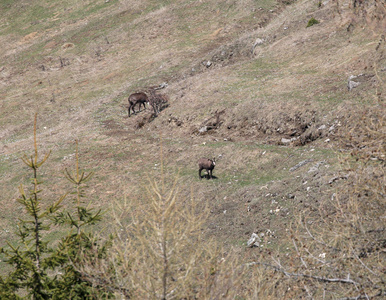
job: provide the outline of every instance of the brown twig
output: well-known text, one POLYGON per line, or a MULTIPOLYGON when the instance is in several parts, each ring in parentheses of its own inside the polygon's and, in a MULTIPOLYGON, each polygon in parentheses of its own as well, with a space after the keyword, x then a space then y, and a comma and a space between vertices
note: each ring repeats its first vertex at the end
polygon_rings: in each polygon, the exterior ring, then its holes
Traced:
POLYGON ((126 288, 113 285, 108 281, 102 277, 100 277, 93 275, 88 274, 84 272, 77 271, 80 273, 83 280, 89 283, 93 286, 99 287, 104 289, 109 292, 113 293, 115 292, 119 292, 127 298, 125 299, 130 299, 130 291, 126 288))
POLYGON ((282 273, 288 277, 301 277, 313 279, 324 282, 329 282, 342 283, 358 285, 359 284, 355 281, 349 278, 349 274, 346 279, 342 278, 329 278, 321 276, 317 276, 299 273, 294 273, 288 272, 281 266, 279 262, 277 262, 274 258, 274 260, 279 266, 280 267, 276 266, 266 263, 255 262, 247 263, 246 266, 259 265, 260 265, 274 269, 274 270, 282 273))

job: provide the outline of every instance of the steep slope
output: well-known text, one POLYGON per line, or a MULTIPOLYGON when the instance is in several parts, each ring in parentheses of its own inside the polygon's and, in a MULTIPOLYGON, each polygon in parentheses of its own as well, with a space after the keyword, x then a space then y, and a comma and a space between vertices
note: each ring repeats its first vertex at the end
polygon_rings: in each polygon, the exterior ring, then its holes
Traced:
POLYGON ((28 181, 18 157, 31 150, 33 113, 39 112, 38 140, 43 151, 53 150, 49 168, 44 175, 44 180, 53 184, 47 194, 55 198, 68 188, 60 171, 74 163, 74 140, 79 139, 82 164, 97 172, 89 194, 95 206, 103 207, 125 196, 142 198, 143 178, 149 173, 158 177, 162 150, 167 177, 180 173, 183 195, 189 196, 192 187, 199 202, 209 202, 213 216, 208 222, 208 233, 231 245, 243 246, 252 232, 271 232, 266 247, 285 247, 278 242, 287 234, 286 229, 298 211, 315 210, 322 198, 333 193, 329 180, 337 176, 341 168, 335 151, 341 151, 345 155, 351 149, 345 139, 359 112, 369 106, 378 105, 378 110, 384 110, 386 72, 384 27, 385 23, 385 1, 292 1, 154 1, 50 1, 49 5, 36 1, 3 2, 2 9, 0 64, 1 96, 0 191, 4 214, 0 220, 2 244, 17 219, 13 212, 19 208, 16 201, 18 183, 28 181), (154 119, 149 111, 127 118, 127 97, 131 92, 143 90, 166 82, 168 87, 160 91, 169 97, 169 105, 154 119), (196 162, 201 156, 218 157, 214 181, 199 181, 196 162), (353 76, 352 81, 360 84, 349 90, 348 81, 353 76), (310 18, 320 22, 307 28, 310 18))

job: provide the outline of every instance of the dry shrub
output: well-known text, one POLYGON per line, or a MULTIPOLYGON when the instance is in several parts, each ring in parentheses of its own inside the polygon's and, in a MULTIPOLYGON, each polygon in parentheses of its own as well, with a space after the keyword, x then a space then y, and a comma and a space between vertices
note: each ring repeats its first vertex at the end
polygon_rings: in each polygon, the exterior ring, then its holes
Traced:
POLYGON ((302 213, 290 231, 289 241, 293 246, 293 255, 288 259, 280 261, 277 257, 273 258, 275 264, 274 268, 286 278, 292 281, 294 286, 303 287, 301 293, 312 298, 369 299, 375 297, 383 298, 385 294, 385 248, 386 244, 385 233, 386 190, 385 169, 385 111, 378 106, 368 109, 361 113, 361 118, 352 119, 350 125, 351 129, 345 143, 352 148, 351 154, 342 159, 344 177, 348 180, 331 181, 332 189, 328 195, 324 195, 317 213, 310 211, 302 213))
POLYGON ((281 274, 261 263, 243 263, 240 254, 232 249, 225 250, 214 241, 205 235, 203 227, 209 216, 209 210, 194 198, 186 199, 180 196, 178 179, 169 185, 162 180, 149 180, 148 185, 144 186, 144 198, 125 199, 124 203, 116 202, 111 209, 111 218, 115 232, 108 258, 98 259, 95 254, 92 259, 84 257, 82 264, 77 267, 84 280, 90 283, 100 292, 104 290, 115 295, 118 299, 267 299, 277 299, 286 294, 282 289, 277 289, 281 280, 281 274))
POLYGON ((159 181, 149 179, 149 183, 144 188, 144 197, 140 199, 125 199, 124 203, 115 203, 112 209, 111 219, 114 223, 115 232, 110 256, 105 260, 96 260, 90 261, 85 258, 80 269, 85 278, 96 287, 115 292, 117 297, 140 299, 210 299, 227 298, 232 299, 238 295, 243 296, 247 291, 242 291, 240 283, 243 269, 238 262, 237 256, 232 251, 225 253, 213 240, 205 238, 203 232, 203 225, 209 214, 207 207, 203 207, 194 199, 184 199, 180 196, 177 179, 170 185, 166 184, 163 179, 159 181))
POLYGON ((366 163, 370 160, 378 160, 384 163, 386 158, 385 156, 386 150, 386 107, 384 103, 377 104, 379 105, 364 109, 360 112, 354 114, 348 123, 348 134, 343 136, 346 146, 352 148, 352 156, 366 163))
MULTIPOLYGON (((353 22, 357 22, 362 21, 374 31, 383 33, 382 28, 385 28, 386 24, 386 20, 384 17, 386 13, 385 0, 372 0, 368 1, 356 0, 351 0, 349 6, 354 13, 355 19, 353 16, 353 22)), ((341 4, 342 5, 346 4, 344 0, 341 4)))
POLYGON ((164 109, 168 106, 168 96, 165 94, 158 93, 155 89, 149 89, 149 100, 150 104, 153 108, 154 112, 155 117, 156 116, 164 109))
POLYGON ((138 201, 132 201, 125 207, 121 205, 121 212, 126 211, 126 223, 121 223, 116 235, 119 239, 115 246, 120 261, 127 262, 130 266, 130 272, 126 277, 127 283, 131 288, 133 297, 140 299, 176 299, 197 297, 201 299, 217 297, 221 295, 231 293, 238 276, 233 276, 231 257, 222 257, 220 250, 210 241, 204 241, 202 237, 202 226, 208 214, 207 209, 198 207, 195 199, 185 200, 179 197, 176 182, 170 187, 166 187, 163 183, 159 184, 155 181, 149 180, 146 197, 138 201))

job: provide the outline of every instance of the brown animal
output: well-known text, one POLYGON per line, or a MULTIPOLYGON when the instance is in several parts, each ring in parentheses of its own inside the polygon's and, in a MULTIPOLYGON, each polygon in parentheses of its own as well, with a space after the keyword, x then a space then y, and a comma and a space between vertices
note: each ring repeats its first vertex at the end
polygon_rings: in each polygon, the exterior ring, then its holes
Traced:
POLYGON ((139 104, 139 112, 142 104, 146 110, 146 106, 145 103, 149 103, 149 101, 148 97, 145 93, 141 92, 137 92, 139 93, 134 93, 130 95, 128 99, 129 103, 128 111, 128 115, 130 118, 130 110, 132 109, 134 114, 136 114, 135 109, 134 109, 137 104, 139 104))
POLYGON ((211 178, 212 178, 212 172, 215 166, 215 158, 212 160, 206 158, 202 158, 198 161, 199 169, 199 178, 202 179, 201 175, 201 171, 204 169, 206 170, 208 175, 208 179, 211 178))

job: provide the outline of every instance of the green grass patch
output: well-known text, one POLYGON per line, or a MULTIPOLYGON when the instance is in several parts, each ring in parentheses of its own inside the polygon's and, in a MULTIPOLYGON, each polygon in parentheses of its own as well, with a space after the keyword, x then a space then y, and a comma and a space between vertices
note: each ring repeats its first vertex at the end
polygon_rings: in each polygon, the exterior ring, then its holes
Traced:
POLYGON ((320 23, 319 21, 312 17, 308 22, 307 26, 306 26, 307 28, 320 23))
POLYGON ((266 10, 273 9, 276 5, 278 1, 276 0, 254 0, 255 4, 255 6, 260 8, 260 7, 266 10))
POLYGON ((252 168, 248 170, 244 169, 237 173, 232 176, 225 176, 224 180, 230 182, 237 185, 237 186, 242 187, 253 185, 258 185, 256 186, 264 185, 275 180, 280 180, 285 177, 283 172, 276 171, 274 170, 268 169, 264 171, 259 170, 256 168, 252 168))

